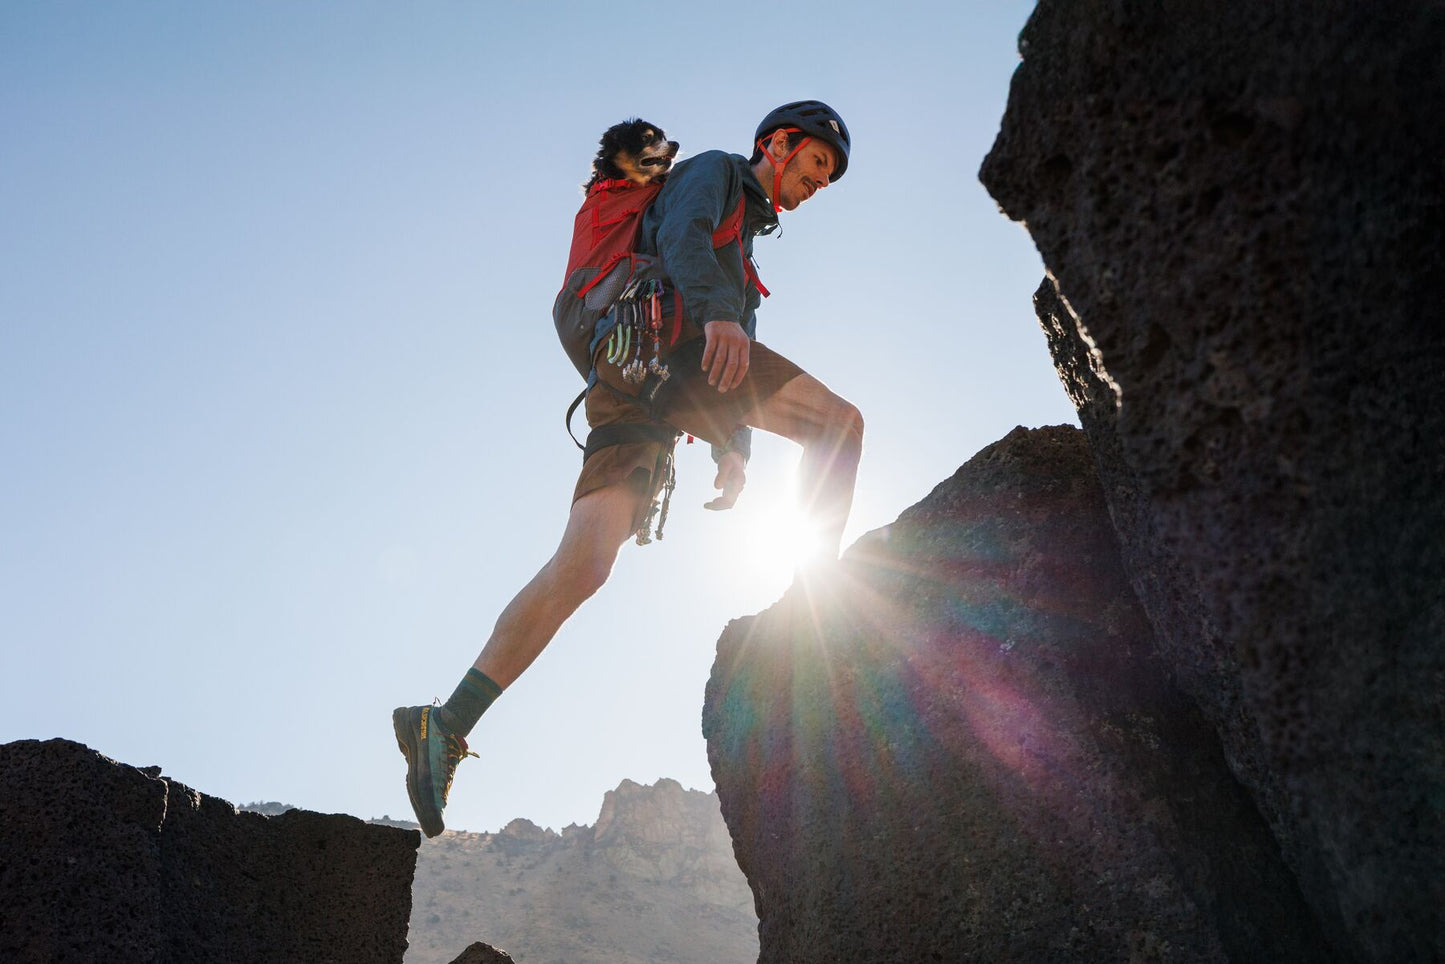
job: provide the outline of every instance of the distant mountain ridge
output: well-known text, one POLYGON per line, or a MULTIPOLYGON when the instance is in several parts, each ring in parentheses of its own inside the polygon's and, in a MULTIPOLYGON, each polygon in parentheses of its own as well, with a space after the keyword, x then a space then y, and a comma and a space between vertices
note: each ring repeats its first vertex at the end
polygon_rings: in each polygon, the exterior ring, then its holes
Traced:
MULTIPOLYGON (((757 923, 751 890, 737 866, 716 794, 685 789, 676 780, 662 779, 649 787, 627 779, 606 794, 594 826, 571 825, 558 832, 519 817, 495 833, 449 832, 421 844, 414 881, 407 964, 449 964, 469 944, 479 940, 506 951, 520 964, 750 964, 758 957, 757 923)), ((292 808, 277 802, 255 802, 240 808, 273 815, 292 808)), ((387 816, 369 822, 411 828, 417 825, 387 816)))
MULTIPOLYGON (((277 816, 288 811, 303 809, 291 804, 274 801, 256 801, 249 803, 237 805, 237 810, 245 812, 253 812, 268 816, 277 816)), ((390 818, 389 814, 381 817, 367 818, 365 822, 372 825, 389 826, 403 829, 420 830, 420 825, 414 821, 390 818)))

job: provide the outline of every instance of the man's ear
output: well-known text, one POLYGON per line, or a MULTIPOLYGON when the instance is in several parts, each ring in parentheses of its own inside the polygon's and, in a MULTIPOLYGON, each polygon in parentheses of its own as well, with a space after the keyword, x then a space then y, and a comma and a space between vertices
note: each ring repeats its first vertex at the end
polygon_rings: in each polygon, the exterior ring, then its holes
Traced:
POLYGON ((770 135, 767 143, 770 159, 775 164, 782 161, 788 155, 788 133, 780 127, 770 135))

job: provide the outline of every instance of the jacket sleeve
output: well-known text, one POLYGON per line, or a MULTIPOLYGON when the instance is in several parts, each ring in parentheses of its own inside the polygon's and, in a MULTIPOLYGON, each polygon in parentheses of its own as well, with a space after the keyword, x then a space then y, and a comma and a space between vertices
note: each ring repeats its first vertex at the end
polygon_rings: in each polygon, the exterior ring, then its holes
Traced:
POLYGON ((738 452, 743 458, 745 466, 750 460, 751 453, 752 429, 748 426, 744 425, 738 428, 725 446, 711 445, 711 452, 712 460, 716 463, 720 462, 722 457, 729 452, 738 452))
POLYGON ((673 175, 679 183, 669 183, 668 203, 657 232, 657 245, 664 269, 684 301, 688 314, 699 327, 715 320, 745 321, 746 308, 738 282, 720 264, 712 244, 712 234, 736 204, 742 188, 727 154, 714 152, 696 157, 685 171, 673 175))

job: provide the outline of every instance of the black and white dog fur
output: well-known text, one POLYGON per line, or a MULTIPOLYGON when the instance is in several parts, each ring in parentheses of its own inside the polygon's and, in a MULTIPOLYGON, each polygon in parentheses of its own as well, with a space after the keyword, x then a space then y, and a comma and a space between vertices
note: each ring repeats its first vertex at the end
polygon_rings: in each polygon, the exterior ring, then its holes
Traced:
POLYGON ((641 184, 663 181, 670 169, 679 149, 678 142, 667 140, 665 131, 655 125, 636 117, 610 127, 601 137, 597 154, 593 161, 591 178, 584 186, 587 190, 600 181, 609 179, 626 180, 641 184))

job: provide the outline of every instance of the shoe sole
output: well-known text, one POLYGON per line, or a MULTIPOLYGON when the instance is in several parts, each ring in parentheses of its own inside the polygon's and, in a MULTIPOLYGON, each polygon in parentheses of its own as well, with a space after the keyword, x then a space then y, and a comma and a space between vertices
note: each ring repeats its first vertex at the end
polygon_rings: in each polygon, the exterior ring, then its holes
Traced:
POLYGON ((415 731, 411 723, 409 707, 399 707, 393 711, 393 726, 399 749, 408 762, 408 770, 406 783, 409 799, 425 837, 432 838, 443 832, 444 825, 440 820, 433 826, 424 817, 419 800, 419 791, 412 777, 412 759, 419 759, 425 748, 418 746, 415 739, 415 731))

